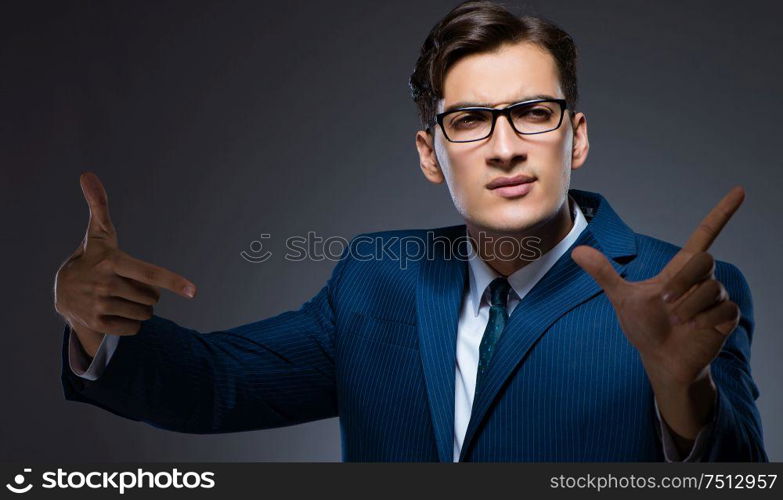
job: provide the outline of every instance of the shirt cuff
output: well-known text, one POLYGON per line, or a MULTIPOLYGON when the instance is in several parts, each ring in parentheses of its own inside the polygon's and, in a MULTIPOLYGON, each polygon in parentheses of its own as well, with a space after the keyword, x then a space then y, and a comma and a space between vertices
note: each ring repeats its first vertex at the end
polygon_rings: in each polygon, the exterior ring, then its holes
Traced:
POLYGON ((119 336, 113 335, 105 335, 94 357, 91 361, 74 334, 73 330, 69 328, 69 367, 74 374, 82 378, 93 381, 97 380, 103 373, 111 358, 119 342, 119 336))
POLYGON ((674 442, 671 431, 660 414, 657 401, 654 401, 656 415, 659 424, 658 428, 662 443, 665 461, 669 463, 676 462, 694 462, 701 461, 704 455, 707 443, 711 434, 715 418, 715 412, 713 412, 711 421, 703 426, 695 438, 693 446, 687 456, 683 459, 674 442))

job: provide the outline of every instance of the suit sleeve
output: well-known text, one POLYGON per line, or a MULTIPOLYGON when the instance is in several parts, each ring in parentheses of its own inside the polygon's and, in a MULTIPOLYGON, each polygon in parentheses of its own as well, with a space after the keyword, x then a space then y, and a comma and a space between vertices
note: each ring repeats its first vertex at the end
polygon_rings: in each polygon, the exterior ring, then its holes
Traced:
POLYGON ((224 433, 277 427, 337 416, 334 351, 335 317, 334 298, 349 252, 345 252, 336 266, 327 284, 298 310, 285 312, 273 317, 223 331, 201 333, 157 316, 141 323, 140 331, 135 336, 122 336, 111 359, 99 379, 91 381, 74 374, 68 364, 68 328, 64 331, 61 377, 65 399, 91 404, 123 417, 164 429, 188 433, 224 433))
POLYGON ((704 461, 768 461, 764 447, 761 420, 755 402, 760 394, 751 376, 750 361, 751 344, 754 331, 753 311, 751 293, 745 278, 735 266, 719 261, 716 266, 716 278, 724 285, 732 301, 738 305, 741 311, 741 319, 736 329, 731 333, 718 356, 711 365, 711 370, 718 392, 711 436, 704 453, 704 461))

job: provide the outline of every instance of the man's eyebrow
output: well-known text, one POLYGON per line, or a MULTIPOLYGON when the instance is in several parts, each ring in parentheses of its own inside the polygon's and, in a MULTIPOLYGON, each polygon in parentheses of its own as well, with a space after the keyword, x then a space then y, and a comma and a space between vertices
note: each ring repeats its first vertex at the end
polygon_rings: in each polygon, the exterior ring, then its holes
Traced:
MULTIPOLYGON (((444 113, 457 109, 471 107, 493 107, 497 104, 489 103, 480 103, 474 102, 462 101, 450 105, 444 109, 444 113)), ((517 103, 531 100, 542 99, 557 99, 554 96, 546 94, 538 94, 534 95, 524 96, 520 98, 513 101, 513 103, 517 103)))

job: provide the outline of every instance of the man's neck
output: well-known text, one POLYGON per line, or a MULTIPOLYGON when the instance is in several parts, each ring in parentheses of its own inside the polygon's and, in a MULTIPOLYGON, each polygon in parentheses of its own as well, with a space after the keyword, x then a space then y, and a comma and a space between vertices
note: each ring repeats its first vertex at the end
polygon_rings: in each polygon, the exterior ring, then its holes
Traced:
POLYGON ((549 251, 567 236, 572 227, 574 222, 571 216, 570 201, 568 197, 556 214, 550 219, 536 226, 516 233, 496 232, 486 230, 467 224, 468 232, 479 257, 501 275, 507 277, 549 251))

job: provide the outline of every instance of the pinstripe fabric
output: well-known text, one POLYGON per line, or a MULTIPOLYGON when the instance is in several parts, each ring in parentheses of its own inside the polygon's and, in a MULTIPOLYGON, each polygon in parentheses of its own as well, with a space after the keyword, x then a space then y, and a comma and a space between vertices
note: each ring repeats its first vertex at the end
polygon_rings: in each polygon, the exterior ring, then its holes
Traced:
MULTIPOLYGON (((137 336, 123 337, 103 375, 94 382, 79 378, 67 368, 67 329, 63 339, 63 386, 66 398, 98 406, 121 416, 179 432, 214 433, 270 428, 339 415, 344 461, 451 461, 454 429, 454 380, 457 321, 467 274, 465 226, 433 229, 434 238, 424 230, 386 231, 355 238, 324 288, 298 310, 227 330, 203 334, 158 317, 144 322, 137 336), (397 257, 413 236, 427 241, 428 257, 403 266, 397 257), (381 238, 389 251, 376 260, 355 258, 366 236, 381 238)), ((571 259, 568 251, 515 308, 497 345, 481 391, 476 396, 460 459, 468 461, 654 461, 663 459, 651 389, 636 352, 619 328, 613 309, 598 286, 571 259)), ((705 453, 709 460, 765 460, 760 419, 755 404, 758 392, 750 374, 749 359, 753 326, 751 296, 742 274, 732 265, 718 261, 716 275, 742 309, 742 320, 711 368, 719 391, 714 433, 705 453)), ((631 231, 599 194, 570 190, 590 222, 575 245, 588 244, 604 252, 621 275, 633 281, 655 276, 676 252, 678 247, 631 231)))

